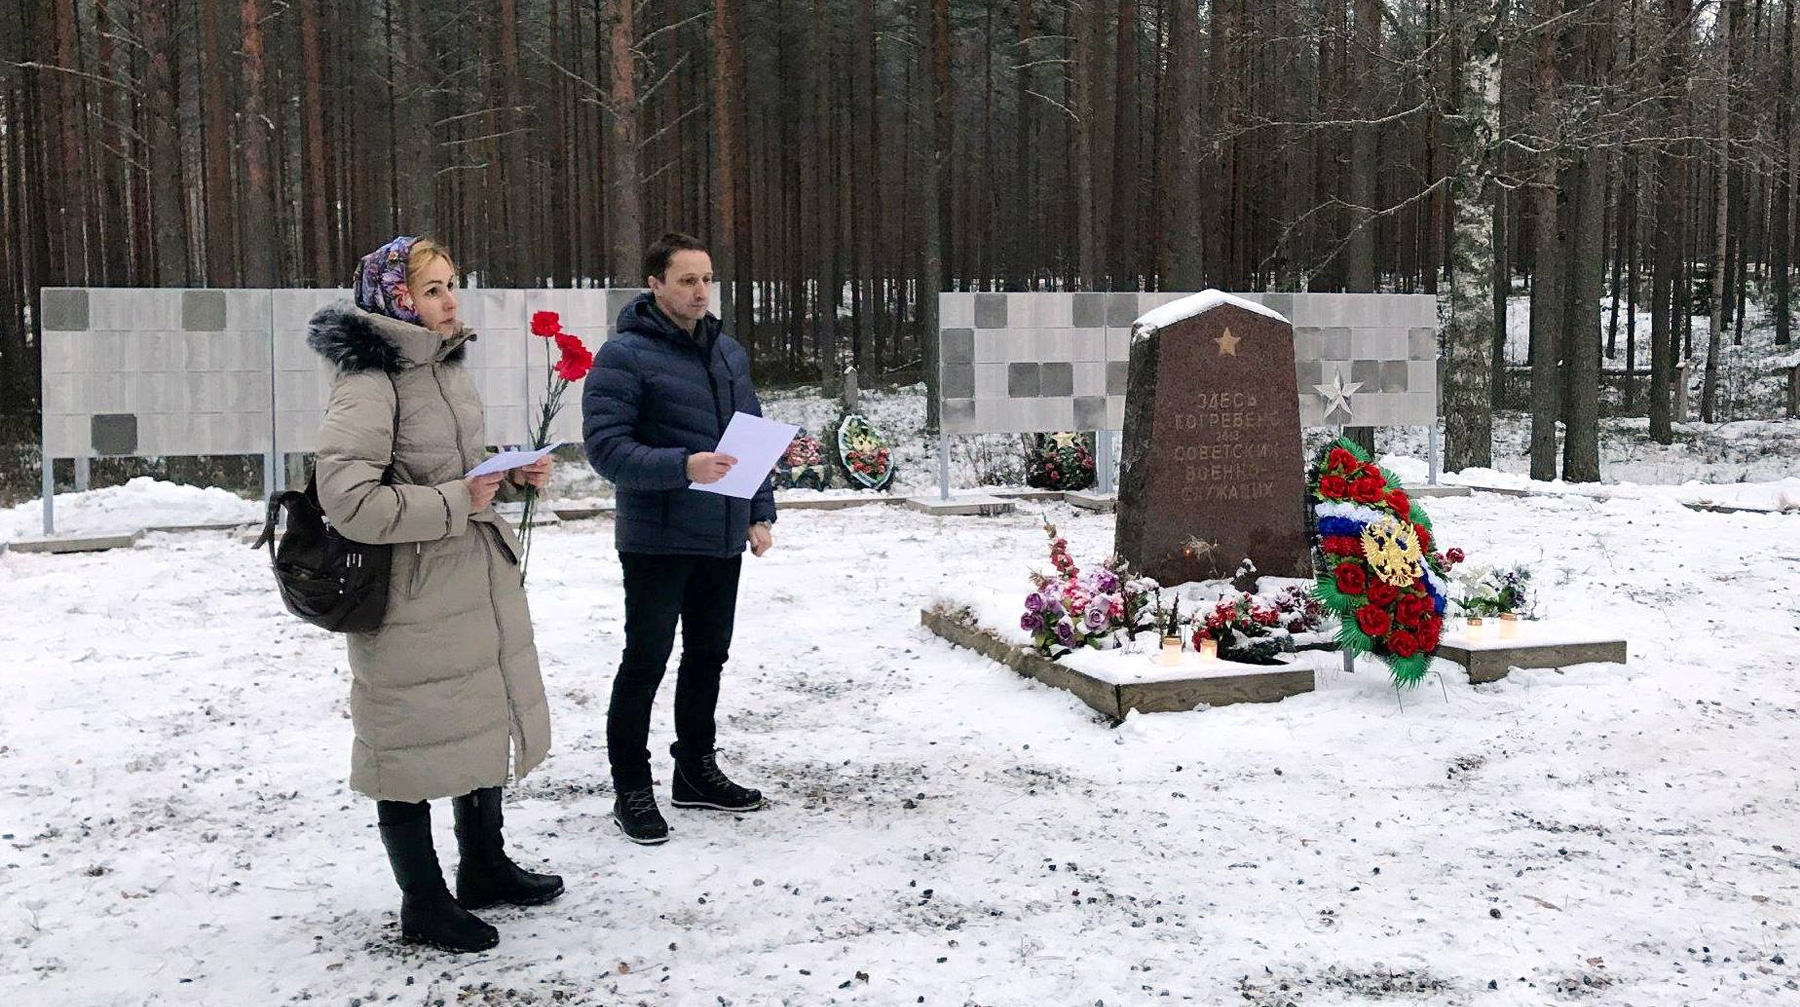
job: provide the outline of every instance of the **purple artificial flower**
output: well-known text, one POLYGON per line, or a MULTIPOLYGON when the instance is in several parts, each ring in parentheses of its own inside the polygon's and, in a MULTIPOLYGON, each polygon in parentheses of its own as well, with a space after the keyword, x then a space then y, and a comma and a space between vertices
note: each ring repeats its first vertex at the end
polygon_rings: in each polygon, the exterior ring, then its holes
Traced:
POLYGON ((1064 616, 1055 626, 1056 635, 1059 641, 1066 646, 1072 646, 1075 638, 1075 628, 1071 620, 1064 616))
POLYGON ((1025 603, 1026 610, 1031 613, 1037 613, 1042 612, 1045 608, 1045 602, 1043 596, 1038 593, 1033 593, 1026 598, 1025 603))
POLYGON ((1094 604, 1087 609, 1083 618, 1086 629, 1090 632, 1095 632, 1104 628, 1108 621, 1109 615, 1108 611, 1100 604, 1094 604))
POLYGON ((1097 578, 1097 586, 1100 592, 1108 594, 1115 593, 1120 587, 1120 580, 1112 571, 1102 569, 1097 578))
POLYGON ((1052 596, 1047 596, 1044 600, 1043 614, 1046 620, 1059 618, 1064 615, 1064 609, 1060 600, 1052 596))
POLYGON ((1020 622, 1021 628, 1028 632, 1038 632, 1044 628, 1044 621, 1041 615, 1033 612, 1028 612, 1021 616, 1020 622))

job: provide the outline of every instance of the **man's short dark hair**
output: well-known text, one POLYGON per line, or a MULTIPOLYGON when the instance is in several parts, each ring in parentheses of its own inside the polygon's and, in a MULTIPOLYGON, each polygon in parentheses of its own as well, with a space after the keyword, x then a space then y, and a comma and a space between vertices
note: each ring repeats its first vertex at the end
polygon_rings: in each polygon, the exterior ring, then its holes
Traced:
POLYGON ((698 239, 680 232, 670 232, 664 234, 651 245, 644 257, 644 275, 662 280, 673 256, 676 252, 686 250, 706 252, 708 248, 698 239))

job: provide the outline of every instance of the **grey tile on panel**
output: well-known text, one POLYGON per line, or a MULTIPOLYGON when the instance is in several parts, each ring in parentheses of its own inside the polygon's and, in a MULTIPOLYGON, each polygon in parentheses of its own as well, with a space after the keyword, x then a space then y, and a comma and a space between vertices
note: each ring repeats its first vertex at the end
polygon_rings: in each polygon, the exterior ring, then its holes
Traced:
POLYGON ((975 328, 1006 328, 1008 324, 1007 294, 975 294, 975 328))
POLYGON ((41 309, 43 313, 42 328, 49 331, 74 331, 86 329, 89 324, 89 293, 83 289, 46 289, 41 296, 41 309))
POLYGON ((1426 361, 1435 359, 1437 352, 1437 334, 1434 328, 1413 328, 1408 331, 1408 358, 1412 360, 1426 361))
POLYGON ((1107 294, 1107 315, 1106 324, 1110 327, 1130 327, 1140 315, 1138 296, 1134 291, 1107 294))
POLYGON ((1319 359, 1343 361, 1352 359, 1351 348, 1351 330, 1343 327, 1332 327, 1323 329, 1319 343, 1319 359))
POLYGON ((975 401, 971 399, 946 399, 943 403, 942 423, 947 432, 965 432, 974 429, 976 414, 975 401))
POLYGON ((1315 386, 1324 382, 1323 366, 1319 360, 1301 360, 1296 362, 1296 375, 1298 388, 1302 396, 1312 393, 1315 386))
POLYGON ((226 325, 226 299, 224 290, 195 289, 182 291, 182 328, 186 331, 200 331, 213 332, 225 330, 226 325))
POLYGON ((975 394, 975 373, 973 364, 952 364, 946 363, 942 371, 942 381, 939 394, 944 398, 973 398, 975 394))
POLYGON ((1073 378, 1074 364, 1065 362, 1055 362, 1042 364, 1040 395, 1048 397, 1067 397, 1073 395, 1073 378))
POLYGON ((1365 394, 1378 391, 1380 379, 1380 366, 1378 361, 1365 359, 1358 359, 1350 361, 1351 372, 1349 380, 1358 383, 1362 386, 1359 391, 1365 394))
POLYGON ((1102 327, 1107 324, 1106 311, 1106 295, 1098 293, 1078 293, 1074 295, 1073 312, 1073 326, 1079 328, 1091 328, 1102 327))
POLYGON ((968 328, 943 329, 941 340, 942 361, 946 365, 955 364, 974 363, 974 332, 968 328))
POLYGON ((1074 399, 1074 427, 1079 430, 1097 430, 1106 428, 1106 398, 1102 396, 1082 396, 1074 399))
POLYGON ((1034 363, 1015 363, 1009 364, 1008 379, 1008 395, 1012 398, 1033 398, 1039 395, 1041 386, 1041 365, 1034 363))
POLYGON ((98 414, 91 417, 91 442, 93 452, 98 455, 130 455, 136 451, 138 442, 137 415, 131 413, 118 414, 98 414))
POLYGON ((973 293, 953 292, 947 292, 939 294, 940 328, 974 328, 974 297, 973 293))
POLYGON ((1406 360, 1382 360, 1380 364, 1380 373, 1379 390, 1384 393, 1403 393, 1407 391, 1409 377, 1406 360))
POLYGON ((1113 396, 1123 396, 1126 392, 1128 383, 1129 361, 1109 361, 1106 366, 1106 394, 1113 396))

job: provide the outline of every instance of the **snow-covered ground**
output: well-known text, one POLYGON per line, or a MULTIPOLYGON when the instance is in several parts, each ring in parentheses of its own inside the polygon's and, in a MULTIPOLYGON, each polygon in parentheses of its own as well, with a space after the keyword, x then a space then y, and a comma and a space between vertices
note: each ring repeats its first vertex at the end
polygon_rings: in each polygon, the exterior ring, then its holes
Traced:
MULTIPOLYGON (((1056 505, 993 519, 935 519, 893 507, 788 513, 777 527, 777 551, 746 564, 737 643, 721 706, 727 767, 771 795, 771 808, 742 818, 673 811, 674 842, 651 850, 625 844, 610 825, 603 717, 622 638, 620 579, 606 519, 547 526, 536 535, 530 592, 558 739, 549 762, 508 794, 509 844, 521 861, 561 871, 569 893, 553 906, 487 913, 503 934, 495 951, 465 958, 397 946, 396 898, 367 801, 345 788, 350 739, 342 642, 286 616, 274 595, 265 557, 222 533, 152 534, 131 550, 75 556, 0 554, 0 1003, 37 1004, 1124 1004, 1167 1000, 1207 1004, 1792 1004, 1800 996, 1800 516, 1695 513, 1661 497, 1480 497, 1431 502, 1441 541, 1486 562, 1534 565, 1542 610, 1616 629, 1631 639, 1631 664, 1520 673, 1473 689, 1452 666, 1399 703, 1378 669, 1326 676, 1317 692, 1274 705, 1143 716, 1109 728, 1076 700, 923 633, 917 611, 949 588, 975 583, 1025 594, 1027 568, 1046 565, 1040 519, 1052 517, 1084 563, 1110 549, 1112 520, 1056 505)), ((163 522, 98 500, 92 509, 139 526, 163 522)), ((453 864, 447 809, 438 808, 439 851, 453 864)), ((672 736, 666 688, 652 748, 672 736)))

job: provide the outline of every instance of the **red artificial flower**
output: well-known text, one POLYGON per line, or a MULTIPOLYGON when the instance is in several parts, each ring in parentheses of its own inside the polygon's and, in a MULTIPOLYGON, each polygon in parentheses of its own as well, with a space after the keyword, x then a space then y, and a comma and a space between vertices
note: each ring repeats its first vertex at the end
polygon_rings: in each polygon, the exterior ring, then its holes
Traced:
POLYGON ((1213 639, 1206 629, 1196 629, 1191 636, 1191 644, 1196 651, 1201 650, 1201 641, 1213 639))
POLYGON ((1373 504, 1380 500, 1385 488, 1384 482, 1378 477, 1363 476, 1355 481, 1350 488, 1353 499, 1362 504, 1373 504))
POLYGON ((1326 475, 1320 481, 1320 493, 1330 499, 1343 500, 1350 492, 1349 484, 1342 477, 1334 475, 1326 475))
POLYGON ((561 331, 559 313, 551 311, 539 311, 533 313, 530 326, 533 335, 546 338, 553 337, 561 331))
POLYGON ((1273 607, 1255 606, 1252 610, 1252 619, 1261 626, 1274 626, 1279 620, 1279 610, 1273 607))
POLYGON ((1383 581, 1377 580, 1369 585, 1367 593, 1371 604, 1385 607, 1392 605, 1399 596, 1399 590, 1394 586, 1383 581))
POLYGON ((1357 468, 1358 463, 1354 455, 1346 449, 1337 446, 1329 452, 1327 460, 1327 468, 1335 470, 1349 470, 1353 471, 1357 468))
POLYGON ((1459 548, 1452 547, 1445 555, 1445 559, 1452 565, 1462 563, 1466 557, 1464 552, 1459 548))
POLYGON ((1429 553, 1431 550, 1432 538, 1431 532, 1423 524, 1414 524, 1414 531, 1419 543, 1421 551, 1429 553))
POLYGON ((1380 479, 1385 486, 1385 479, 1378 465, 1372 462, 1362 462, 1359 467, 1361 474, 1365 477, 1370 477, 1380 479))
POLYGON ((1321 548, 1326 554, 1346 556, 1362 556, 1363 548, 1360 538, 1355 536, 1324 536, 1321 540, 1321 548))
POLYGON ((1356 616, 1359 627, 1368 636, 1379 639, 1387 635, 1391 627, 1390 614, 1384 609, 1369 604, 1357 609, 1356 616))
POLYGON ((1410 512, 1410 502, 1407 496, 1402 490, 1393 489, 1388 492, 1386 499, 1387 504, 1402 518, 1406 518, 1410 512))
POLYGON ((1442 624, 1442 618, 1435 616, 1423 620, 1418 632, 1419 649, 1427 653, 1434 651, 1439 647, 1442 624))
POLYGON ((1348 595, 1362 594, 1368 586, 1365 573, 1361 566, 1354 562, 1344 562, 1337 565, 1334 572, 1338 591, 1348 595))
POLYGON ((1399 599, 1396 612, 1400 622, 1405 626, 1416 629, 1420 626, 1426 610, 1427 602, 1423 597, 1415 594, 1409 594, 1399 599))
POLYGON ((1408 658, 1414 656, 1420 649, 1419 640, 1411 633, 1404 630, 1394 632, 1387 640, 1386 645, 1392 653, 1401 658, 1408 658))

